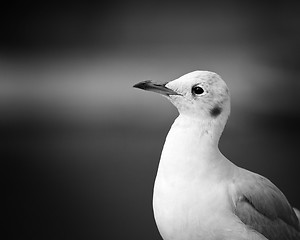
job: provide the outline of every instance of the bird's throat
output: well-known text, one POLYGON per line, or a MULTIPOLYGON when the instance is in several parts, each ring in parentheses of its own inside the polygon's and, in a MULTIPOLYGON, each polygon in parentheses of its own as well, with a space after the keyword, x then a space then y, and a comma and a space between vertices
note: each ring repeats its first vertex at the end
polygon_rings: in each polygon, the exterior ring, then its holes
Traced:
POLYGON ((204 177, 216 170, 219 163, 223 158, 223 157, 218 148, 218 144, 219 138, 223 129, 218 129, 214 122, 207 120, 202 121, 184 116, 180 115, 173 124, 169 132, 162 152, 158 174, 163 174, 167 177, 182 177, 187 178, 204 177))

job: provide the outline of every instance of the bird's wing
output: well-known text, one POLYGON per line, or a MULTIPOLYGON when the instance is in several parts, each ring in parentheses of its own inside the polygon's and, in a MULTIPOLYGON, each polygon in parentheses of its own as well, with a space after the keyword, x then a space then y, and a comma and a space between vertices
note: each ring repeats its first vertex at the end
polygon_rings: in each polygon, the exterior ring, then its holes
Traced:
POLYGON ((298 209, 294 208, 293 208, 297 217, 299 221, 300 224, 300 211, 298 209))
POLYGON ((241 221, 250 228, 255 230, 262 234, 270 240, 300 240, 300 229, 299 220, 294 211, 281 191, 272 183, 267 179, 257 174, 241 169, 241 170, 234 179, 233 184, 233 188, 234 192, 233 197, 234 207, 234 211, 241 221))

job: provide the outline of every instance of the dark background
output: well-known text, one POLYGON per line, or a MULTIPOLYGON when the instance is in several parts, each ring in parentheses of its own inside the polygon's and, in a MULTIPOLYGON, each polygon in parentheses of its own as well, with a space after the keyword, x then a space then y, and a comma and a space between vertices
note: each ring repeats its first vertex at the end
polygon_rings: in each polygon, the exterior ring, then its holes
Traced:
POLYGON ((131 88, 133 84, 146 79, 161 81, 172 80, 186 73, 197 69, 214 71, 220 74, 230 87, 232 99, 232 113, 220 143, 221 151, 236 164, 268 177, 284 192, 291 204, 300 208, 299 177, 300 70, 299 65, 300 17, 297 1, 265 4, 252 4, 211 1, 202 2, 146 1, 101 2, 97 4, 79 3, 32 3, 24 1, 1 7, 0 74, 0 103, 1 159, 3 164, 4 208, 5 229, 10 239, 154 239, 160 239, 152 214, 152 190, 160 154, 165 137, 177 113, 174 107, 162 97, 131 88))

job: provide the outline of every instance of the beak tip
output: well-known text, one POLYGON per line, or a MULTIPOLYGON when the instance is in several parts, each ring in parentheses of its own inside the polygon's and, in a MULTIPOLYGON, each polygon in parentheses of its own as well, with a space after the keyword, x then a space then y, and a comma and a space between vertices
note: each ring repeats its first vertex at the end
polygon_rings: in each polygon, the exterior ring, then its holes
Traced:
POLYGON ((166 83, 162 84, 158 83, 156 83, 150 80, 146 80, 138 83, 132 86, 135 88, 138 88, 143 90, 150 91, 162 94, 163 95, 169 96, 170 95, 181 95, 176 92, 166 87, 166 83))
POLYGON ((148 83, 151 81, 147 80, 145 81, 144 81, 137 83, 133 85, 134 88, 145 89, 146 89, 147 82, 148 83))

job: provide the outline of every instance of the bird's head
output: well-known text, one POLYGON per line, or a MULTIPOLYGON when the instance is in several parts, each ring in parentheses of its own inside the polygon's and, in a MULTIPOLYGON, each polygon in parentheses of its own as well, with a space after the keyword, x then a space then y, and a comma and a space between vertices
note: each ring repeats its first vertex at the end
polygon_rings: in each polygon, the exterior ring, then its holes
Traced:
POLYGON ((180 114, 204 120, 209 120, 221 118, 226 120, 230 112, 230 99, 228 87, 221 77, 215 73, 207 71, 195 71, 184 75, 179 78, 164 84, 158 84, 151 81, 146 81, 138 83, 134 87, 163 94, 165 96, 176 106, 180 114))

